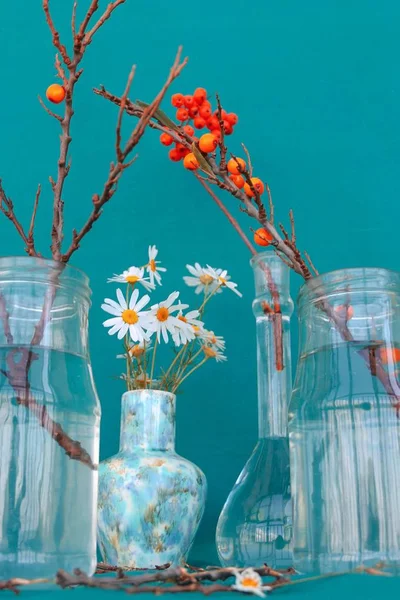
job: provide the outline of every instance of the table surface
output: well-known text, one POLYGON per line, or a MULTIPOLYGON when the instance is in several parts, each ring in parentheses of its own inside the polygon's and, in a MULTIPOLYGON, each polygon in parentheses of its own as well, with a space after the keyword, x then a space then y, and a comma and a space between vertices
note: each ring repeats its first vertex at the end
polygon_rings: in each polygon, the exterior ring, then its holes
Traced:
MULTIPOLYGON (((348 574, 314 581, 309 581, 277 590, 269 595, 295 598, 299 600, 345 600, 349 599, 376 600, 380 598, 398 598, 400 594, 400 577, 385 577, 362 574, 352 575, 348 574)), ((88 600, 98 598, 116 598, 120 592, 85 588, 76 588, 72 590, 63 590, 54 586, 39 589, 25 588, 21 592, 23 596, 33 599, 46 597, 50 600, 53 595, 62 600, 61 594, 73 594, 73 600, 88 600)), ((139 596, 145 599, 155 596, 149 593, 144 593, 139 596)), ((217 593, 217 597, 233 597, 228 593, 217 593)), ((200 593, 191 593, 189 598, 198 597, 205 597, 200 593)), ((176 595, 165 593, 162 597, 171 597, 176 595)), ((3 592, 8 595, 13 592, 3 592)))

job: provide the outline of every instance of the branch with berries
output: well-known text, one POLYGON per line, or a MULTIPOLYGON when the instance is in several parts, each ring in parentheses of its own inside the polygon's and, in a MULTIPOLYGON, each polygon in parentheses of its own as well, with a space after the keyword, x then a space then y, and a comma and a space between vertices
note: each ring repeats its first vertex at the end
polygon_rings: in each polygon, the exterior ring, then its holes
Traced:
MULTIPOLYGON (((81 445, 79 441, 74 440, 51 418, 46 409, 35 401, 30 391, 29 372, 36 355, 33 348, 41 344, 46 326, 51 319, 51 309, 56 295, 58 280, 64 267, 103 212, 104 206, 115 194, 120 179, 125 171, 132 165, 136 158, 133 152, 143 136, 150 121, 156 116, 160 105, 171 83, 179 76, 187 61, 181 59, 182 48, 179 48, 167 78, 153 101, 144 107, 125 144, 121 143, 121 130, 125 104, 134 79, 135 67, 131 69, 124 92, 121 97, 115 136, 115 158, 111 163, 101 191, 93 194, 89 214, 86 221, 80 229, 73 229, 71 241, 67 249, 63 252, 64 226, 64 202, 65 184, 71 168, 70 149, 72 140, 71 125, 74 114, 74 93, 83 73, 81 64, 88 48, 98 31, 112 15, 127 0, 113 0, 101 13, 98 0, 92 0, 81 23, 77 24, 76 13, 77 3, 73 2, 71 26, 73 44, 70 51, 62 41, 50 11, 50 0, 42 0, 42 7, 56 52, 55 67, 60 82, 51 84, 46 91, 47 100, 54 105, 64 105, 60 114, 51 110, 39 96, 39 101, 46 111, 57 123, 61 130, 56 176, 49 179, 53 194, 51 240, 51 256, 58 264, 49 283, 41 314, 28 348, 10 350, 6 362, 8 367, 1 371, 15 391, 18 403, 26 407, 38 420, 40 424, 71 459, 79 461, 93 469, 97 468, 87 451, 81 445)), ((24 243, 27 254, 32 257, 42 257, 35 244, 34 232, 41 190, 40 184, 37 189, 28 230, 17 217, 13 202, 6 193, 0 179, 0 211, 11 221, 24 243)), ((0 315, 8 345, 14 342, 4 298, 0 296, 0 315)))
MULTIPOLYGON (((301 252, 298 246, 293 210, 289 212, 290 229, 281 224, 275 225, 275 209, 270 188, 261 178, 254 176, 251 158, 247 148, 242 144, 244 158, 228 152, 226 138, 232 134, 238 121, 238 116, 223 109, 218 94, 214 111, 204 88, 197 88, 192 95, 174 94, 171 99, 172 106, 176 109, 176 123, 160 110, 148 125, 161 133, 160 142, 166 146, 171 146, 168 157, 175 162, 182 162, 184 167, 193 173, 236 230, 251 252, 255 253, 254 247, 225 204, 212 190, 213 185, 239 200, 239 209, 257 222, 257 228, 252 230, 254 242, 259 247, 271 246, 284 263, 307 281, 319 274, 307 252, 301 252), (201 133, 207 127, 208 132, 201 133)), ((384 355, 366 348, 358 350, 372 374, 378 379, 391 398, 396 414, 400 419, 400 400, 399 385, 391 380, 391 375, 385 367, 384 355)), ((281 350, 281 320, 279 295, 270 273, 265 272, 273 303, 265 305, 265 314, 273 318, 277 370, 283 369, 281 350)), ((326 298, 321 298, 318 305, 334 325, 344 341, 355 342, 348 325, 352 317, 350 310, 341 311, 332 307, 326 298)), ((124 110, 130 115, 140 118, 143 110, 143 103, 124 98, 124 110)), ((93 92, 121 107, 121 98, 101 87, 93 92)))

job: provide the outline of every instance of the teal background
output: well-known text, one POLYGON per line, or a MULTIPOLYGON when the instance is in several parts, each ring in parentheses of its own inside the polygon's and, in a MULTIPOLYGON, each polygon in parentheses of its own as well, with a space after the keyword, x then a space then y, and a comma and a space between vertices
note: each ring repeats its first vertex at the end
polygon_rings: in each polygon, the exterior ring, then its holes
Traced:
MULTIPOLYGON (((372 0, 310 0, 306 2, 258 0, 213 4, 128 0, 98 34, 84 61, 85 72, 77 89, 72 148, 72 168, 66 187, 66 234, 83 223, 91 208, 91 194, 100 191, 114 153, 116 108, 92 94, 91 89, 103 83, 112 91, 121 94, 132 62, 138 65, 132 96, 150 101, 163 82, 179 43, 191 61, 172 90, 190 94, 196 86, 205 86, 211 95, 218 90, 227 109, 237 112, 240 118, 230 149, 238 152, 243 140, 251 151, 256 174, 269 181, 279 219, 284 220, 290 207, 295 210, 299 246, 309 252, 320 271, 359 265, 398 268, 398 236, 400 181, 398 176, 400 79, 398 73, 400 4, 393 0, 379 3, 372 0)), ((117 192, 71 262, 89 274, 94 295, 91 316, 91 345, 94 372, 103 410, 101 457, 112 455, 118 446, 121 384, 113 379, 120 366, 114 358, 119 349, 115 338, 109 338, 102 326, 101 301, 116 290, 105 279, 131 265, 145 262, 148 244, 158 244, 161 259, 168 268, 162 294, 183 288, 184 263, 197 261, 227 268, 245 296, 241 300, 228 291, 216 298, 209 312, 209 326, 226 337, 229 359, 226 365, 210 364, 188 381, 178 404, 178 451, 204 469, 209 483, 209 499, 206 513, 191 560, 215 562, 214 529, 222 504, 256 441, 255 337, 252 310, 253 284, 247 249, 192 175, 179 164, 170 163, 156 133, 148 131, 140 146, 140 160, 125 174, 117 192)), ((47 177, 56 173, 59 125, 43 111, 36 99, 55 79, 54 52, 39 1, 0 3, 1 94, 0 99, 1 138, 0 174, 21 218, 27 225, 38 181, 44 185, 36 237, 39 249, 47 254, 50 241, 51 192, 47 177)), ((10 224, 1 218, 0 254, 22 254, 22 243, 10 224)), ((54 16, 63 37, 68 36, 72 0, 52 0, 54 16)), ((246 228, 253 225, 238 210, 230 195, 225 199, 246 228)), ((194 294, 185 288, 182 299, 192 302, 194 294)), ((293 296, 297 294, 300 279, 293 275, 293 296)), ((81 14, 89 0, 80 0, 81 14)), ((125 120, 126 133, 134 123, 125 120)), ((297 344, 294 325, 294 353, 297 344)))

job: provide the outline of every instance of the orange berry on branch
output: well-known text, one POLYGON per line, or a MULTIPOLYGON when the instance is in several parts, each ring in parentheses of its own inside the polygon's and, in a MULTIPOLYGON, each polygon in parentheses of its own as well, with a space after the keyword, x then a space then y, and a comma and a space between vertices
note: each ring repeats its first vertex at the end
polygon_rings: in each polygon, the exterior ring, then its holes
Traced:
MULTIPOLYGON (((221 110, 221 116, 223 120, 226 119, 228 114, 226 110, 222 109, 221 110)), ((214 114, 219 120, 219 111, 217 110, 215 110, 214 113, 214 114)))
POLYGON ((400 362, 400 348, 390 347, 384 347, 379 350, 379 355, 383 363, 383 364, 387 365, 391 363, 395 363, 400 362))
POLYGON ((254 236, 254 241, 257 245, 261 246, 266 247, 270 245, 273 239, 273 236, 269 233, 267 229, 263 228, 260 228, 255 231, 254 236))
POLYGON ((233 126, 237 124, 238 122, 238 116, 234 113, 228 113, 226 117, 226 120, 233 126))
POLYGON ((193 106, 194 102, 193 96, 191 95, 187 95, 185 96, 184 97, 184 104, 186 108, 189 108, 193 106))
POLYGON ((192 136, 194 135, 194 131, 193 127, 189 125, 185 125, 183 128, 183 129, 187 135, 192 136))
POLYGON ((246 163, 244 159, 237 157, 233 157, 228 161, 227 166, 228 171, 232 174, 237 175, 244 172, 246 169, 246 163))
POLYGON ((179 93, 177 93, 172 95, 171 100, 172 106, 179 108, 183 106, 184 104, 184 98, 183 94, 179 93))
POLYGON ((241 189, 244 187, 245 183, 245 181, 241 175, 230 175, 230 178, 235 185, 240 189, 241 189))
POLYGON ((188 153, 191 151, 187 149, 186 146, 181 143, 176 143, 175 147, 176 149, 179 153, 181 157, 183 157, 188 153))
POLYGON ((172 136, 166 133, 162 133, 160 136, 160 141, 163 145, 168 146, 170 146, 173 142, 174 140, 172 136))
POLYGON ((171 150, 170 148, 168 155, 171 161, 177 162, 181 160, 182 158, 182 156, 176 148, 172 148, 171 150))
POLYGON ((212 115, 211 109, 209 107, 205 106, 201 106, 199 109, 199 115, 207 121, 212 115))
POLYGON ((207 93, 205 89, 200 87, 198 89, 197 87, 193 95, 194 101, 199 105, 200 105, 205 101, 207 97, 207 93))
MULTIPOLYGON (((263 193, 265 188, 263 182, 259 178, 253 177, 250 180, 254 189, 261 195, 263 193)), ((244 190, 247 196, 252 197, 255 195, 249 184, 246 182, 244 186, 244 190)))
POLYGON ((213 116, 207 120, 207 126, 210 130, 219 129, 220 129, 220 124, 218 118, 214 116, 213 116))
POLYGON ((210 133, 206 133, 200 137, 199 143, 199 147, 201 151, 206 153, 211 152, 213 152, 216 148, 218 144, 218 141, 215 136, 210 133))
POLYGON ((226 120, 224 120, 223 123, 224 133, 227 135, 231 135, 233 132, 233 126, 226 120))
POLYGON ((53 103, 58 104, 62 102, 65 98, 66 94, 65 88, 62 85, 58 84, 53 84, 48 87, 46 91, 46 95, 47 99, 53 103))
POLYGON ((194 154, 195 153, 189 152, 184 158, 183 163, 184 167, 189 170, 196 170, 199 166, 198 160, 194 154))
POLYGON ((203 129, 206 125, 206 120, 201 117, 195 117, 194 121, 193 121, 195 129, 203 129))
POLYGON ((199 109, 198 105, 194 105, 188 109, 190 118, 193 118, 198 115, 199 109))
POLYGON ((187 120, 189 118, 189 114, 186 108, 180 107, 182 108, 178 108, 176 115, 177 120, 182 121, 182 122, 187 120))
POLYGON ((218 142, 221 140, 221 133, 220 129, 212 129, 210 133, 216 138, 218 142))

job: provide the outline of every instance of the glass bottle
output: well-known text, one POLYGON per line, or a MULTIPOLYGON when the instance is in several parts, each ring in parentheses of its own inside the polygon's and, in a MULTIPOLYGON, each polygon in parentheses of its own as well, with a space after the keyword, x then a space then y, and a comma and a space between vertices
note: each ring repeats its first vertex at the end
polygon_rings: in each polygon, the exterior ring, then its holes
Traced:
POLYGON ((400 344, 400 274, 382 269, 359 268, 332 272, 313 279, 302 288, 299 298, 300 352, 296 378, 289 413, 289 426, 294 514, 294 551, 295 567, 303 573, 323 573, 348 570, 361 564, 370 565, 383 561, 387 564, 400 560, 400 395, 399 378, 400 344))
POLYGON ((19 578, 53 577, 58 569, 72 570, 78 568, 92 574, 96 564, 96 514, 100 408, 93 380, 88 347, 88 312, 90 304, 90 292, 86 275, 75 268, 43 259, 23 257, 0 258, 0 564, 0 579, 19 578))
POLYGON ((291 566, 292 513, 290 483, 289 453, 287 429, 287 412, 292 386, 291 371, 290 318, 293 311, 293 305, 290 295, 290 270, 271 250, 254 257, 251 262, 254 271, 256 296, 252 306, 256 318, 258 391, 258 417, 259 439, 252 454, 238 478, 224 506, 217 525, 216 541, 219 558, 223 565, 245 567, 267 563, 270 567, 283 568, 291 566))

